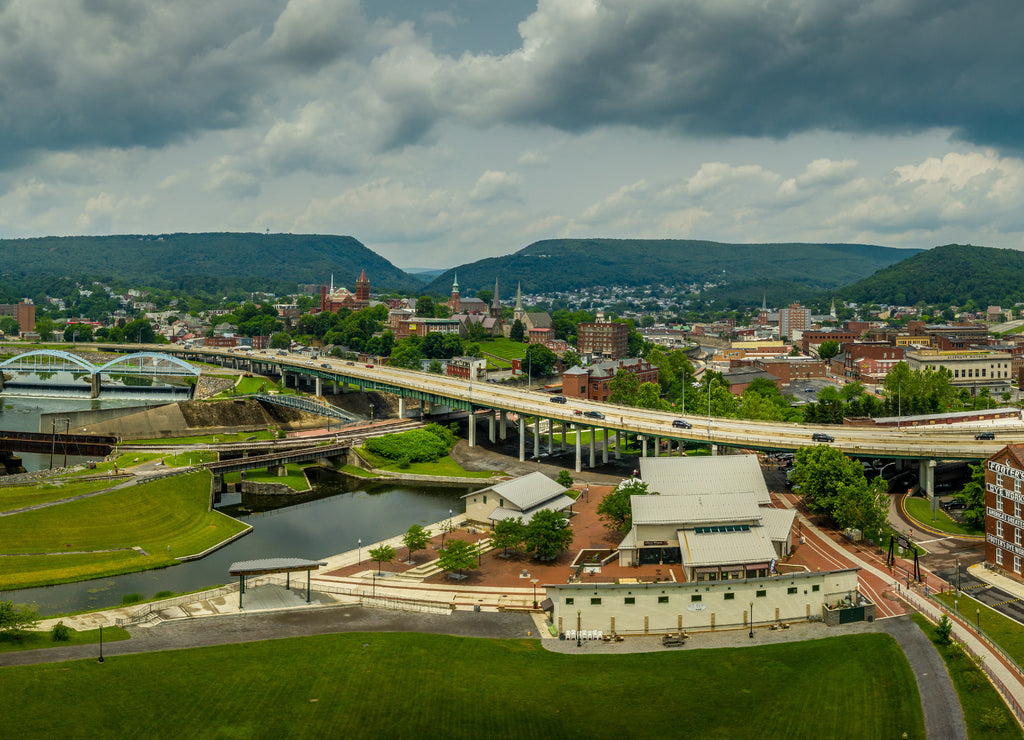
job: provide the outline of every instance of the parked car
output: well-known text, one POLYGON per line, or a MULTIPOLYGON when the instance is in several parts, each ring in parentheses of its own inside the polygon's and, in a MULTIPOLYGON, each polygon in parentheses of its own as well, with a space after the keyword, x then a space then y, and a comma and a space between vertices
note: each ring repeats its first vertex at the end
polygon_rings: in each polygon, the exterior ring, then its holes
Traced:
POLYGON ((956 500, 952 500, 942 505, 942 508, 947 511, 962 510, 966 508, 966 502, 956 500))
POLYGON ((677 419, 672 421, 672 426, 677 428, 690 429, 692 428, 692 424, 685 420, 681 419, 677 419))
POLYGON ((550 398, 551 402, 563 404, 567 403, 567 399, 563 396, 554 396, 550 398))
POLYGON ((818 432, 812 433, 812 441, 819 442, 830 443, 834 443, 834 437, 826 433, 818 432))
POLYGON ((583 415, 590 418, 600 419, 604 419, 605 417, 603 413, 598 411, 584 411, 583 415))
POLYGON ((977 440, 994 440, 996 435, 992 432, 981 432, 976 434, 974 438, 977 440))

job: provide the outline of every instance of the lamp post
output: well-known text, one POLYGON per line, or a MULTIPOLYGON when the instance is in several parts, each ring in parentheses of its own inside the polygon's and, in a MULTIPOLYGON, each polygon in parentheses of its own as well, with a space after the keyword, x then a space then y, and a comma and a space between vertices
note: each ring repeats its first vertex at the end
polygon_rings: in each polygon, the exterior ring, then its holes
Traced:
POLYGON ((577 614, 577 629, 576 633, 577 635, 577 646, 578 648, 582 646, 581 635, 581 610, 578 609, 577 614))
POLYGON ((361 538, 357 540, 357 565, 361 565, 361 538))
POLYGON ((374 418, 374 409, 375 407, 373 403, 371 403, 373 402, 369 403, 370 413, 370 421, 373 422, 374 418))
POLYGON ((531 580, 533 587, 533 606, 536 610, 537 606, 537 590, 536 592, 537 587, 538 579, 535 578, 531 580))
POLYGON ((980 608, 979 608, 977 609, 976 610, 976 618, 977 626, 980 632, 980 608))
POLYGON ((102 624, 99 628, 99 655, 98 662, 102 664, 104 661, 103 652, 102 629, 102 624))
POLYGON ((754 638, 753 627, 753 603, 751 600, 750 605, 750 623, 749 638, 754 638))
MULTIPOLYGON (((64 452, 63 467, 67 468, 67 440, 66 438, 63 446, 64 452)), ((69 435, 70 431, 70 417, 63 420, 66 425, 66 429, 65 436, 69 435)), ((115 466, 116 469, 116 463, 115 466)))

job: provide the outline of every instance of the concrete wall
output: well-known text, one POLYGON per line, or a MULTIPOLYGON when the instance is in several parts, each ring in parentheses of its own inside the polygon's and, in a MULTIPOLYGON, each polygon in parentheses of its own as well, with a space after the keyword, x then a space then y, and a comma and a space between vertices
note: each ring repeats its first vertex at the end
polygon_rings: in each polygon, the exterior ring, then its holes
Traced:
POLYGON ((546 594, 554 603, 553 618, 558 630, 576 629, 578 616, 581 629, 631 634, 739 628, 748 627, 752 602, 754 625, 805 620, 812 616, 821 617, 824 603, 836 601, 858 591, 858 570, 846 570, 785 575, 761 578, 704 583, 643 583, 567 584, 545 585, 546 594))
POLYGON ((137 406, 74 411, 41 413, 40 418, 39 429, 40 433, 50 433, 54 428, 53 423, 56 423, 56 431, 61 432, 65 430, 66 426, 63 419, 70 419, 70 430, 74 433, 80 432, 82 428, 87 428, 108 420, 120 418, 163 406, 168 404, 160 403, 137 406))

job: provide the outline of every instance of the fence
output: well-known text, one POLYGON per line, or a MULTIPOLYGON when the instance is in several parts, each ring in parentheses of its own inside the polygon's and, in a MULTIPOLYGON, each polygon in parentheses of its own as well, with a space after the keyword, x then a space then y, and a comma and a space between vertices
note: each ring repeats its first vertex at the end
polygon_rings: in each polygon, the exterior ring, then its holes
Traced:
MULTIPOLYGON (((1024 726, 1024 709, 1010 690, 985 660, 986 656, 977 653, 962 639, 959 643, 962 648, 986 674, 1015 716, 1019 724, 1024 726)), ((1010 671, 1020 679, 1024 679, 1024 674, 1019 665, 985 634, 956 612, 947 608, 944 604, 929 597, 927 602, 944 615, 962 617, 955 622, 963 625, 968 631, 1001 657, 1010 671)), ((899 595, 929 621, 936 622, 925 606, 919 600, 917 595, 910 591, 902 590, 899 595)))
MULTIPOLYGON (((349 587, 323 582, 315 584, 313 590, 318 592, 329 593, 358 597, 360 605, 370 608, 377 608, 447 615, 453 610, 453 606, 449 603, 382 595, 377 597, 375 586, 368 590, 364 587, 349 587)), ((277 585, 283 585, 286 581, 284 577, 276 576, 263 576, 257 579, 247 580, 247 584, 258 585, 265 583, 277 585)))
POLYGON ((214 589, 165 599, 147 604, 128 618, 116 618, 116 624, 121 627, 140 624, 157 618, 157 610, 188 604, 225 595, 238 591, 238 583, 233 583, 214 589))

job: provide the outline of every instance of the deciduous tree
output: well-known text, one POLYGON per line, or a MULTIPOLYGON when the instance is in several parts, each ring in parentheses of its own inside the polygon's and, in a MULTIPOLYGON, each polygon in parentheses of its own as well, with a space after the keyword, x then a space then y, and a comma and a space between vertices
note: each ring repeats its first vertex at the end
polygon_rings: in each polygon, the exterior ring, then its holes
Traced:
POLYGON ((574 534, 564 514, 560 512, 549 510, 542 510, 536 512, 526 527, 524 542, 527 551, 534 553, 535 557, 542 559, 554 559, 560 553, 568 549, 573 540, 574 534))
POLYGON ((619 531, 628 531, 631 527, 631 512, 630 497, 636 495, 658 495, 658 492, 648 491, 648 484, 638 479, 630 479, 619 484, 614 490, 607 494, 598 505, 597 512, 610 526, 619 531))
POLYGON ((403 536, 402 541, 407 548, 408 552, 408 559, 411 563, 413 554, 418 551, 426 548, 431 538, 431 532, 425 528, 418 524, 412 524, 403 536))
POLYGON ((449 540, 446 548, 439 553, 438 566, 449 574, 457 570, 460 578, 464 569, 476 568, 478 552, 476 545, 465 540, 449 540))
POLYGON ((386 544, 382 544, 376 548, 371 548, 369 551, 370 559, 378 563, 378 574, 380 573, 383 562, 391 562, 395 556, 395 552, 392 546, 386 544))
POLYGON ((509 550, 517 550, 524 544, 526 528, 520 517, 501 520, 495 526, 491 538, 491 544, 496 548, 502 548, 504 557, 509 557, 509 550))

